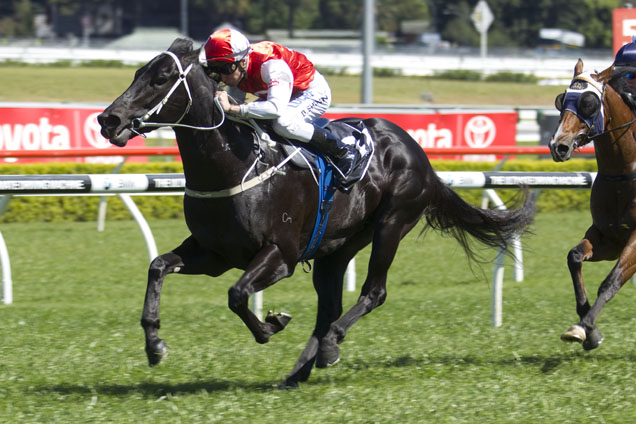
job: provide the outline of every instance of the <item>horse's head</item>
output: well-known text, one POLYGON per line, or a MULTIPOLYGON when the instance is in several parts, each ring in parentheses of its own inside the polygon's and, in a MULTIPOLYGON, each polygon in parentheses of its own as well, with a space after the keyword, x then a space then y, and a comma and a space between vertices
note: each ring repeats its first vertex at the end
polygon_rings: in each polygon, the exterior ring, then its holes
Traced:
POLYGON ((583 62, 579 58, 574 70, 574 76, 568 89, 556 97, 555 106, 561 113, 559 124, 549 143, 551 153, 554 160, 558 162, 568 160, 576 149, 591 141, 590 137, 600 134, 604 129, 605 110, 603 100, 605 87, 604 83, 610 71, 606 70, 599 74, 583 73, 583 62))
MULTIPOLYGON (((199 65, 199 50, 194 50, 190 39, 176 39, 167 51, 160 54, 136 71, 133 81, 124 93, 120 96, 97 117, 98 121, 101 127, 101 134, 113 144, 123 147, 131 137, 148 132, 164 123, 168 125, 180 122, 188 112, 192 101, 192 82, 188 82, 196 74, 200 81, 209 80, 199 65), (146 122, 152 118, 153 123, 146 122)), ((201 83, 197 82, 193 85, 198 89, 201 83)))

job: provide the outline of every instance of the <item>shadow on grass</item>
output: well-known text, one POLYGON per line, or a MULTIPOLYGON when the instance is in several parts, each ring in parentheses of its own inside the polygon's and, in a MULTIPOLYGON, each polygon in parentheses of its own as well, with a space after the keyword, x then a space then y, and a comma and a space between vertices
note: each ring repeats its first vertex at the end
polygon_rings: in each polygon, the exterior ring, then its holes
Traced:
POLYGON ((636 354, 623 355, 615 354, 604 354, 600 356, 582 351, 578 352, 566 352, 549 356, 544 355, 521 356, 512 354, 508 357, 502 358, 480 358, 472 356, 441 356, 431 355, 421 358, 417 358, 410 355, 406 355, 388 360, 380 359, 367 361, 359 360, 349 364, 343 363, 342 366, 358 370, 372 368, 429 367, 433 365, 452 366, 484 366, 488 367, 495 366, 503 367, 524 365, 540 367, 542 373, 551 373, 562 365, 579 362, 596 362, 600 360, 636 362, 636 354))
POLYGON ((275 383, 248 382, 240 380, 211 380, 209 381, 202 381, 173 384, 157 382, 141 382, 138 384, 120 385, 116 384, 92 385, 61 384, 57 385, 35 388, 39 392, 48 392, 66 395, 86 395, 99 394, 99 395, 128 397, 132 394, 140 394, 148 398, 159 398, 163 396, 168 396, 189 395, 203 392, 212 393, 227 391, 234 389, 238 389, 256 392, 267 391, 276 389, 275 383))

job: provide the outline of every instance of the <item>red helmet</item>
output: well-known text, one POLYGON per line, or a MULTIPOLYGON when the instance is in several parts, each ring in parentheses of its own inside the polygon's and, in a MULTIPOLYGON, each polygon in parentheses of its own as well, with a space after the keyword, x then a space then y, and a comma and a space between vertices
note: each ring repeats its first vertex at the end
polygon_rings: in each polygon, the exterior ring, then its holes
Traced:
POLYGON ((220 62, 237 62, 241 60, 250 53, 251 49, 248 39, 241 32, 231 29, 223 29, 212 33, 206 42, 204 48, 207 62, 217 61, 220 62))

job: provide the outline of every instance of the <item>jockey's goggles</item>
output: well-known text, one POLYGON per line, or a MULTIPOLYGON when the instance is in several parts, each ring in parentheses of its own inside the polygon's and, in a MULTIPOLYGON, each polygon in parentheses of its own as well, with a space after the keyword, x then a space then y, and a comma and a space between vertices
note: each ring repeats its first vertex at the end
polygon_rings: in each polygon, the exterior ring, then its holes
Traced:
POLYGON ((207 66, 210 74, 214 73, 218 74, 229 75, 235 72, 238 67, 238 62, 209 62, 207 66))

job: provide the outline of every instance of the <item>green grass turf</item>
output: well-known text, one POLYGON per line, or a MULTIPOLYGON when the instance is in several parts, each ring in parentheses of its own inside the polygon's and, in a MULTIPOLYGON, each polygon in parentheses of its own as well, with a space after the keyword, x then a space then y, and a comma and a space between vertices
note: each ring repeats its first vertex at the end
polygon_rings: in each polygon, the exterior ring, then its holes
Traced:
MULTIPOLYGON (((108 104, 115 100, 132 82, 135 68, 63 68, 34 66, 22 67, 0 66, 0 79, 3 83, 0 89, 0 102, 76 102, 108 104)), ((537 106, 553 108, 555 96, 563 91, 565 87, 512 83, 443 80, 417 77, 392 77, 380 78, 376 77, 373 81, 373 102, 377 104, 399 104, 422 105, 422 93, 432 94, 434 104, 524 106, 537 106)), ((361 77, 351 76, 329 75, 327 77, 332 89, 333 104, 361 103, 361 77)))
MULTIPOLYGON (((94 223, 60 223, 4 224, 1 229, 11 256, 14 284, 14 305, 0 307, 0 422, 15 423, 144 423, 149 422, 298 423, 446 423, 455 422, 522 423, 630 422, 636 414, 634 334, 636 290, 629 282, 601 314, 598 326, 607 338, 600 348, 589 353, 559 340, 560 333, 576 320, 573 293, 565 259, 568 250, 579 241, 590 220, 587 211, 576 213, 543 213, 537 216, 534 235, 524 239, 525 282, 514 283, 509 259, 505 273, 502 328, 490 327, 491 263, 470 268, 456 242, 429 232, 423 239, 416 228, 403 242, 389 274, 387 303, 356 323, 341 346, 341 361, 336 366, 315 372, 298 390, 280 391, 273 388, 289 372, 313 329, 316 299, 309 277, 298 267, 296 274, 264 292, 265 309, 283 310, 295 316, 288 327, 265 345, 257 344, 241 321, 227 307, 227 290, 240 274, 236 270, 219 277, 169 275, 163 289, 160 333, 171 349, 167 360, 151 370, 146 364, 140 320, 148 260, 142 237, 132 221, 107 222, 106 232, 96 233, 94 223)), ((161 253, 177 246, 188 233, 180 220, 150 221, 161 253)), ((593 296, 612 263, 586 264, 584 270, 589 294, 593 296)), ((358 290, 365 272, 367 248, 357 256, 358 290)), ((356 301, 357 293, 344 292, 346 309, 356 301)))

